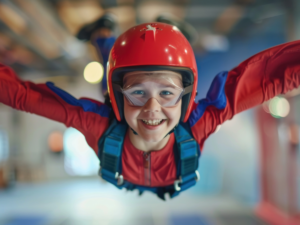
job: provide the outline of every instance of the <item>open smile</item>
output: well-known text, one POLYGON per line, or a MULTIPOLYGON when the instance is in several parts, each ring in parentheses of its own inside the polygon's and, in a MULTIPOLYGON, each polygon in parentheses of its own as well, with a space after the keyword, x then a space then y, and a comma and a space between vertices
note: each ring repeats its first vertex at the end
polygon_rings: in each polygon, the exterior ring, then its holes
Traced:
POLYGON ((157 125, 161 124, 164 120, 165 119, 155 119, 153 120, 142 120, 142 122, 148 125, 156 126, 157 125))
POLYGON ((150 129, 155 129, 159 127, 161 125, 167 120, 165 119, 160 119, 146 120, 142 119, 141 122, 144 126, 145 128, 150 129))

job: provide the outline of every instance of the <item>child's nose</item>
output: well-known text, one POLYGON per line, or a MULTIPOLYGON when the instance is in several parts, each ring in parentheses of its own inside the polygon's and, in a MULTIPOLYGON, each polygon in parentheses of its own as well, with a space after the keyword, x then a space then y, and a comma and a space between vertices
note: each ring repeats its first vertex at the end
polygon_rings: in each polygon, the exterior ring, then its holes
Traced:
POLYGON ((143 107, 143 111, 146 112, 157 112, 161 110, 161 106, 158 101, 154 98, 150 98, 143 107))

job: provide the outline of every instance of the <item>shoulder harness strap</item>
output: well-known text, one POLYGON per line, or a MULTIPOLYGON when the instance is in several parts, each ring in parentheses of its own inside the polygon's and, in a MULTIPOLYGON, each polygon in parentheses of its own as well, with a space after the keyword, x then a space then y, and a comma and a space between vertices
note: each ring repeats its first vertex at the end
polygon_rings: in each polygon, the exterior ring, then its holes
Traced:
POLYGON ((122 168, 121 159, 124 139, 128 126, 126 123, 120 123, 113 119, 113 122, 100 140, 98 144, 99 150, 100 166, 99 175, 104 179, 109 182, 113 184, 120 189, 123 187, 122 185, 124 181, 122 174, 121 176, 122 168))
POLYGON ((200 148, 198 144, 193 137, 191 133, 186 130, 189 128, 184 125, 186 124, 180 124, 174 129, 175 138, 176 142, 174 150, 175 159, 177 163, 177 175, 178 179, 174 183, 174 188, 175 192, 171 193, 171 197, 177 196, 180 192, 185 190, 196 184, 196 183, 200 178, 199 172, 197 170, 198 166, 198 162, 200 155, 200 148))

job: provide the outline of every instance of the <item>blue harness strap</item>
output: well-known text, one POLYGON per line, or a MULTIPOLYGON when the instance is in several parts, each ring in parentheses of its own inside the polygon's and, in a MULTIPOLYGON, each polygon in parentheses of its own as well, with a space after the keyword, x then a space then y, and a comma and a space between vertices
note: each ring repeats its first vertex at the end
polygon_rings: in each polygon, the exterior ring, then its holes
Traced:
POLYGON ((165 193, 169 193, 172 198, 176 196, 181 192, 193 186, 199 178, 199 175, 197 171, 198 165, 198 161, 200 154, 200 149, 198 143, 193 138, 190 131, 188 129, 184 124, 180 124, 174 129, 175 139, 174 151, 178 180, 175 181, 174 185, 171 185, 163 187, 151 187, 136 185, 124 180, 122 176, 122 153, 124 140, 128 125, 125 123, 119 123, 114 119, 108 129, 98 142, 100 163, 101 168, 98 174, 105 180, 113 184, 120 189, 124 187, 128 190, 138 189, 141 195, 145 191, 150 191, 157 194, 158 197, 164 200, 165 193))
POLYGON ((174 150, 174 154, 177 165, 177 176, 178 180, 175 181, 174 186, 174 192, 170 193, 171 197, 177 196, 180 192, 185 190, 191 187, 196 184, 196 183, 200 178, 198 171, 197 171, 200 154, 200 148, 198 144, 194 139, 191 134, 188 130, 188 127, 180 123, 175 129, 174 131, 176 143, 174 150))
POLYGON ((128 127, 126 123, 119 123, 114 119, 109 128, 100 140, 98 144, 99 148, 100 168, 99 175, 104 179, 113 184, 120 189, 124 186, 121 185, 123 184, 122 180, 123 178, 121 174, 122 172, 121 159, 124 139, 128 127))

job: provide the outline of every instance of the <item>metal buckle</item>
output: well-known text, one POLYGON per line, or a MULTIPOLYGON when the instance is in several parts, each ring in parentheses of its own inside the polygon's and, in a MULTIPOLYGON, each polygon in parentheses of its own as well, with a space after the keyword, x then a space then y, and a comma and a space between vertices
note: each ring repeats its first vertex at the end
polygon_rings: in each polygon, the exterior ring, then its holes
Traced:
MULTIPOLYGON (((179 179, 174 181, 174 187, 175 191, 180 191, 181 189, 182 188, 178 185, 182 183, 182 178, 180 175, 179 179)), ((200 180, 200 175, 198 171, 196 170, 195 172, 196 176, 195 178, 196 182, 200 180)))
POLYGON ((174 181, 174 187, 175 191, 180 191, 181 189, 182 188, 178 185, 183 182, 182 181, 181 176, 180 175, 179 179, 174 181))
POLYGON ((196 170, 195 172, 196 176, 195 181, 196 179, 196 182, 200 180, 200 173, 196 170))
MULTIPOLYGON (((119 186, 123 184, 124 183, 124 179, 122 175, 120 174, 118 173, 120 172, 116 172, 115 175, 115 179, 117 179, 117 185, 119 186)), ((98 174, 102 177, 101 169, 102 169, 100 166, 98 174)))
POLYGON ((120 173, 120 176, 118 172, 116 172, 115 175, 115 179, 117 179, 117 185, 119 185, 119 186, 123 184, 124 183, 124 179, 122 175, 120 173))
POLYGON ((124 183, 124 179, 122 175, 119 175, 117 179, 117 185, 119 185, 119 186, 123 184, 124 183))

